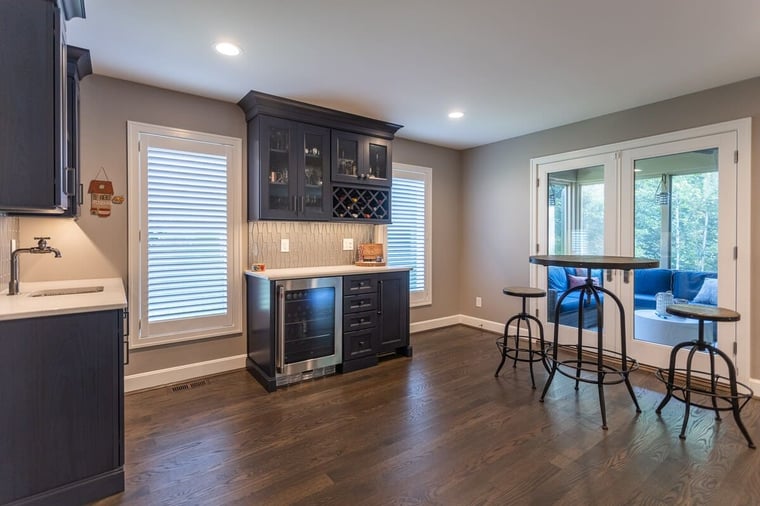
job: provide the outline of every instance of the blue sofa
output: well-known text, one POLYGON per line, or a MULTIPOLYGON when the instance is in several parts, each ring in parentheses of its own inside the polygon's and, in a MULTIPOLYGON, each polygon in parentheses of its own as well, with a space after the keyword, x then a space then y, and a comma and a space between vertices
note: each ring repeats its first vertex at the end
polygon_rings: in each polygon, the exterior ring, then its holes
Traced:
MULTIPOLYGON (((564 292, 580 283, 584 283, 587 276, 587 269, 579 269, 568 267, 549 266, 548 271, 548 285, 547 296, 548 320, 553 322, 557 301, 564 292)), ((559 323, 564 325, 577 326, 578 318, 578 310, 580 303, 580 291, 569 294, 562 302, 560 308, 559 323)), ((592 298, 583 301, 584 306, 584 328, 594 328, 597 322, 596 301, 592 298)), ((597 285, 603 285, 603 271, 595 268, 591 273, 597 285)))
POLYGON ((692 303, 707 305, 717 305, 716 297, 697 297, 706 279, 717 279, 717 273, 713 272, 678 270, 662 269, 647 269, 643 270, 636 270, 634 274, 634 301, 635 309, 656 309, 656 293, 671 291, 675 299, 682 299, 692 303))
MULTIPOLYGON (((714 296, 705 298, 705 292, 697 299, 706 278, 717 279, 716 272, 687 271, 664 269, 644 269, 634 271, 634 301, 635 309, 656 309, 656 293, 671 291, 674 298, 686 300, 690 303, 697 303, 707 305, 718 305, 714 296)), ((548 272, 547 308, 549 321, 553 321, 557 301, 562 294, 576 284, 583 282, 586 276, 586 269, 550 266, 548 272)), ((562 301, 560 308, 559 323, 564 325, 577 326, 580 292, 573 292, 562 301)), ((584 301, 584 328, 592 328, 596 326, 596 303, 593 299, 584 301)), ((592 270, 592 277, 600 286, 604 283, 602 270, 592 270)))

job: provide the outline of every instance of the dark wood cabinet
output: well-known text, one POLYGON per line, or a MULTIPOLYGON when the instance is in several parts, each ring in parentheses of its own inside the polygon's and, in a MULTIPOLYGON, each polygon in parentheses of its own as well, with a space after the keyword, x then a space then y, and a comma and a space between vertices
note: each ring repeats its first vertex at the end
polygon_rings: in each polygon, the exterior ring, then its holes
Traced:
POLYGON ((89 50, 73 46, 67 46, 67 117, 66 132, 67 138, 66 165, 69 169, 67 186, 72 190, 68 198, 68 205, 63 215, 69 217, 76 217, 80 215, 84 195, 83 186, 80 180, 80 138, 79 134, 80 126, 80 81, 92 73, 90 54, 89 50))
POLYGON ((376 365, 378 354, 395 353, 412 356, 412 348, 410 344, 408 271, 377 273, 362 275, 344 276, 343 287, 344 297, 343 332, 343 357, 342 372, 348 372, 376 365))
MULTIPOLYGON (((63 14, 57 2, 50 0, 0 0, 0 59, 5 74, 0 82, 0 211, 41 214, 62 214, 68 206, 69 196, 74 193, 67 169, 66 122, 67 85, 66 74, 66 49, 63 38, 63 14)), ((60 2, 69 17, 75 11, 68 2, 60 2)))
POLYGON ((402 126, 257 92, 251 91, 237 103, 245 111, 248 128, 248 167, 249 171, 248 220, 264 219, 358 221, 373 223, 390 223, 391 143, 395 133, 402 126))
POLYGON ((249 190, 249 218, 321 221, 328 220, 331 215, 331 190, 329 178, 329 153, 330 129, 269 116, 258 116, 254 121, 254 133, 259 145, 258 155, 253 162, 253 169, 249 176, 249 184, 255 183, 249 190), (250 197, 258 194, 258 199, 250 197))
POLYGON ((337 130, 332 130, 332 183, 362 184, 385 187, 390 187, 392 178, 391 155, 391 143, 388 139, 375 138, 359 134, 337 130))
POLYGON ((411 357, 412 351, 410 344, 410 317, 409 294, 409 271, 379 274, 377 277, 378 321, 379 336, 378 353, 390 353, 394 352, 411 357))
POLYGON ((4 321, 0 322, 0 404, 0 426, 4 435, 0 441, 0 504, 24 499, 24 504, 83 504, 124 490, 123 407, 123 310, 109 310, 96 312, 4 321))

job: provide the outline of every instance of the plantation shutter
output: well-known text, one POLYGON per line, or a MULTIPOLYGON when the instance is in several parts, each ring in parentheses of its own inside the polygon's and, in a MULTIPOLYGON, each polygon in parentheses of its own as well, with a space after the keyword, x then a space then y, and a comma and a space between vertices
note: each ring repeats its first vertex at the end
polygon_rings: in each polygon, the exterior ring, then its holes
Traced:
POLYGON ((147 152, 147 312, 148 323, 153 323, 190 318, 224 315, 228 313, 228 165, 226 156, 149 146, 147 152))
POLYGON ((413 267, 409 276, 410 292, 417 292, 426 290, 426 265, 425 258, 426 250, 425 196, 426 187, 424 179, 415 177, 414 173, 405 173, 405 177, 397 177, 395 171, 392 183, 392 192, 391 215, 393 223, 387 227, 387 263, 391 266, 406 266, 413 267))

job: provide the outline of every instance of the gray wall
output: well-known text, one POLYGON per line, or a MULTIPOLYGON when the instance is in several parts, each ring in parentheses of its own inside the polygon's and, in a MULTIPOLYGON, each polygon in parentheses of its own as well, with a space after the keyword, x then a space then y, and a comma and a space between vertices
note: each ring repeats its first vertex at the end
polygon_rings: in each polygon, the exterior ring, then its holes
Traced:
MULTIPOLYGON (((459 307, 462 313, 493 321, 503 321, 506 314, 511 314, 518 309, 517 301, 508 301, 501 291, 507 284, 527 284, 529 280, 530 165, 531 158, 633 139, 745 117, 753 117, 752 148, 752 209, 744 210, 757 217, 760 197, 760 177, 756 176, 760 163, 760 78, 757 78, 669 100, 471 149, 463 153, 461 204, 462 245, 459 307), (483 296, 483 308, 474 308, 475 296, 483 296)), ((760 375, 760 336, 751 338, 751 377, 760 375)), ((752 248, 760 252, 760 219, 752 222, 752 248)), ((751 304, 753 314, 759 314, 760 304, 753 292, 751 304)), ((750 335, 756 336, 760 322, 756 318, 750 335)), ((752 269, 753 285, 757 286, 758 270, 752 269)))
MULTIPOLYGON (((126 285, 128 272, 127 255, 127 167, 126 126, 128 120, 236 137, 244 140, 244 169, 246 127, 243 113, 236 105, 92 74, 81 82, 81 146, 82 180, 86 185, 103 166, 114 184, 115 193, 126 196, 126 204, 113 207, 109 219, 88 215, 89 197, 85 195, 85 207, 79 220, 47 218, 20 218, 18 235, 23 245, 33 244, 33 236, 51 236, 50 244, 62 250, 63 258, 24 257, 21 271, 22 279, 28 281, 121 277, 126 285)), ((457 293, 459 280, 456 273, 459 263, 459 174, 461 155, 456 151, 415 142, 400 140, 394 143, 394 161, 433 168, 433 249, 436 253, 433 263, 433 306, 412 310, 412 322, 447 316, 459 313, 457 293)), ((126 371, 127 375, 243 354, 246 346, 243 336, 227 337, 133 350, 126 371)), ((243 243, 248 243, 249 226, 244 224, 243 243)), ((245 195, 242 216, 246 207, 245 195)))
POLYGON ((395 139, 393 146, 393 161, 432 168, 432 259, 432 306, 414 308, 411 312, 412 323, 455 315, 461 312, 458 295, 460 290, 458 273, 462 265, 460 252, 461 224, 460 190, 461 182, 461 152, 403 139, 395 139))
MULTIPOLYGON (((103 166, 113 182, 115 193, 127 196, 126 204, 112 207, 112 215, 106 219, 89 215, 89 196, 85 194, 85 207, 79 220, 47 218, 20 218, 19 234, 23 245, 31 243, 35 235, 50 235, 52 245, 62 250, 63 259, 26 258, 22 270, 22 279, 30 281, 108 277, 122 277, 127 284, 127 207, 129 203, 127 192, 127 127, 128 120, 240 138, 245 139, 244 113, 235 105, 92 74, 81 82, 81 126, 80 135, 82 178, 85 188, 103 166)), ((132 374, 220 358, 245 354, 245 343, 242 335, 188 343, 133 350, 125 374, 132 374)), ((242 236, 245 244, 246 228, 242 236)))

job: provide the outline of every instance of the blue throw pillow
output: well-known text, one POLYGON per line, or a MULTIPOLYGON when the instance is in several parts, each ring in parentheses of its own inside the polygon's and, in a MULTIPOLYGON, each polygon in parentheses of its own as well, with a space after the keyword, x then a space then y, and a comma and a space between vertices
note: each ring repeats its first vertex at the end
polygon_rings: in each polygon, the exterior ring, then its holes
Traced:
POLYGON ((713 278, 705 278, 703 282, 702 286, 692 302, 699 304, 708 304, 717 306, 717 284, 718 280, 713 278))

